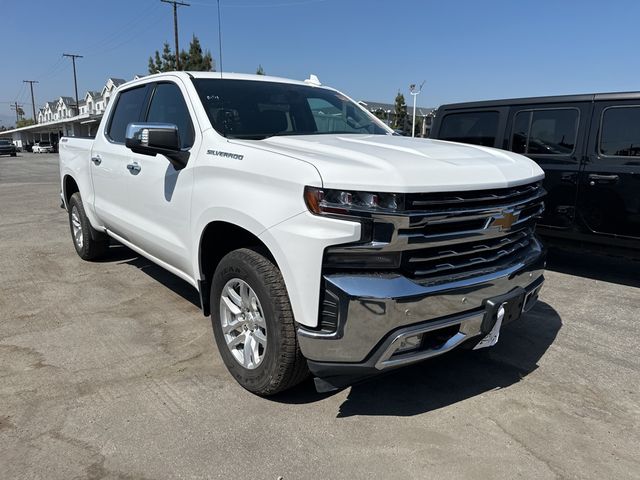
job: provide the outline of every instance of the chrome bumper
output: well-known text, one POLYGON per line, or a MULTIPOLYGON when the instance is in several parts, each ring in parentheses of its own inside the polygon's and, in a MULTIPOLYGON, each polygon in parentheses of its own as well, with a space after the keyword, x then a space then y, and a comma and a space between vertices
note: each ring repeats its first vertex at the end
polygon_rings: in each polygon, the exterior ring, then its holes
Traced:
POLYGON ((332 332, 325 332, 299 327, 298 337, 301 350, 308 360, 312 371, 318 375, 325 370, 324 364, 370 367, 380 370, 415 362, 444 353, 472 338, 482 339, 481 323, 484 317, 486 300, 506 294, 516 289, 524 290, 524 308, 529 310, 535 302, 543 281, 544 251, 538 243, 528 256, 520 262, 502 270, 476 277, 437 285, 420 285, 401 275, 377 275, 337 274, 324 276, 325 284, 337 304, 337 329, 332 332), (446 342, 436 348, 420 350, 400 355, 396 354, 397 348, 403 340, 419 333, 426 333, 448 328, 452 331, 457 329, 446 342))

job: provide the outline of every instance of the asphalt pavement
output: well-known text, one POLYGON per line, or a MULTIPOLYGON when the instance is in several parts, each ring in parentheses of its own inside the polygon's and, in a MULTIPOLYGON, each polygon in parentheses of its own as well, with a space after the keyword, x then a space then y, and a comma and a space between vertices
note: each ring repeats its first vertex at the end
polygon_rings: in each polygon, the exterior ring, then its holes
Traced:
POLYGON ((210 322, 199 310, 197 293, 192 287, 124 247, 112 247, 107 260, 94 263, 84 262, 74 252, 65 211, 60 209, 57 155, 20 154, 17 158, 0 157, 0 479, 160 479, 181 478, 326 479, 527 478, 640 479, 640 262, 553 250, 540 303, 525 318, 504 328, 497 346, 486 351, 453 353, 333 394, 317 394, 311 381, 275 398, 263 399, 241 389, 226 371, 214 344, 210 322))

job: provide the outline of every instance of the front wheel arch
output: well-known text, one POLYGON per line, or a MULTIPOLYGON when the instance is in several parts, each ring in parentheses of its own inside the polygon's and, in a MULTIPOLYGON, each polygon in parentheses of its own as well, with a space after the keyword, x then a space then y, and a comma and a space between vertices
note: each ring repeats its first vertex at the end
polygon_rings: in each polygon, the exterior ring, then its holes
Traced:
POLYGON ((210 303, 209 294, 213 275, 222 258, 234 250, 245 248, 256 250, 273 262, 275 266, 279 268, 278 264, 266 244, 250 231, 233 223, 222 221, 212 221, 205 227, 200 237, 198 252, 199 276, 200 274, 199 286, 200 300, 204 316, 210 315, 210 303))

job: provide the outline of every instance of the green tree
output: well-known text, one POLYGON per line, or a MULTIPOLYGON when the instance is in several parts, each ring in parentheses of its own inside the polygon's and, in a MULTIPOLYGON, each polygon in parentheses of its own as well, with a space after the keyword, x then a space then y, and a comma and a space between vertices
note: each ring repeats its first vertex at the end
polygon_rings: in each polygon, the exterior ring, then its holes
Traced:
POLYGON ((258 75, 266 75, 266 74, 261 64, 260 63, 256 71, 257 76, 258 75))
POLYGON ((201 71, 213 71, 213 61, 211 53, 208 50, 203 52, 199 39, 194 35, 190 44, 188 53, 183 64, 183 55, 186 52, 181 52, 181 66, 184 70, 201 71))
POLYGON ((408 130, 407 121, 407 107, 404 96, 399 90, 395 99, 394 118, 392 128, 399 129, 406 131, 408 130))
POLYGON ((172 52, 168 43, 166 41, 163 45, 163 50, 161 56, 161 72, 174 71, 176 70, 176 57, 172 52))
POLYGON ((20 128, 31 125, 35 124, 35 121, 32 119, 21 119, 16 122, 16 128, 20 128))
MULTIPOLYGON (((182 50, 179 54, 181 70, 204 71, 215 71, 214 61, 209 50, 203 51, 203 50, 198 38, 194 35, 190 44, 188 51, 182 50)), ((164 41, 162 53, 156 50, 153 57, 149 57, 148 66, 148 70, 150 74, 176 70, 176 58, 175 54, 171 49, 168 43, 164 41)))

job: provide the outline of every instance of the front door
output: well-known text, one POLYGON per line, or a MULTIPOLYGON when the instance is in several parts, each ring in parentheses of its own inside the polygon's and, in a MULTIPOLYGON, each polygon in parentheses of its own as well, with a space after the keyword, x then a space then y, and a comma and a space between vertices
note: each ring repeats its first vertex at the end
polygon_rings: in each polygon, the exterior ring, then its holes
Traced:
POLYGON ((582 225, 591 232, 602 237, 617 237, 623 239, 640 239, 640 101, 596 101, 588 150, 588 154, 580 176, 580 186, 578 202, 579 217, 582 225))
MULTIPOLYGON (((190 215, 195 153, 191 153, 191 157, 184 168, 178 169, 163 155, 135 155, 128 176, 131 228, 131 242, 151 255, 189 275, 192 268, 190 250, 191 246, 190 215)), ((197 152, 201 141, 200 129, 194 129, 195 122, 180 85, 172 82, 163 82, 151 85, 150 100, 143 122, 177 125, 183 151, 197 152)))
POLYGON ((574 225, 577 190, 581 157, 588 127, 592 107, 590 103, 568 103, 566 104, 513 106, 511 121, 510 150, 527 156, 536 162, 545 172, 544 188, 548 191, 545 201, 545 211, 538 223, 542 226, 556 230, 570 230, 574 225))
POLYGON ((126 128, 129 123, 141 121, 149 90, 148 86, 144 85, 121 91, 111 112, 105 130, 97 132, 92 148, 90 169, 94 190, 94 208, 101 221, 108 229, 126 240, 131 240, 134 224, 132 217, 131 173, 127 166, 141 156, 125 147, 125 140, 126 128))

